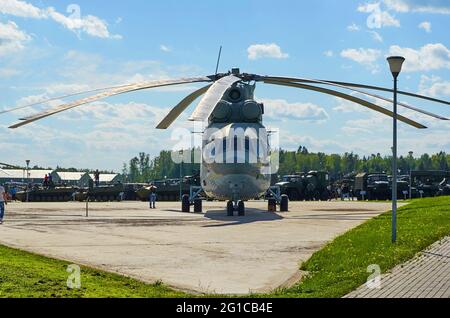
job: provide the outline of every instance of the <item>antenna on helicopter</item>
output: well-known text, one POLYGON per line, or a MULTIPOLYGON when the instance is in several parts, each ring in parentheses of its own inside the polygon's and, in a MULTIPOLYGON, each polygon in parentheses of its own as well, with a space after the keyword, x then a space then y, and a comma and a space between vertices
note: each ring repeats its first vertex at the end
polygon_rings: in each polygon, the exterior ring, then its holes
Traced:
POLYGON ((216 67, 215 74, 217 77, 220 62, 222 49, 222 46, 220 46, 218 57, 216 67))

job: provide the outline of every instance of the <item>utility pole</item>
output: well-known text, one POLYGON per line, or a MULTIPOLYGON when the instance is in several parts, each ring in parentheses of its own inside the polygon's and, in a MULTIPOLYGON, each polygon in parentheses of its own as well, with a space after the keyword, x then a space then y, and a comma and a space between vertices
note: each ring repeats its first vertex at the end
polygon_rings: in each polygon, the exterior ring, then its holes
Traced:
POLYGON ((26 160, 26 178, 27 182, 26 189, 27 189, 26 194, 26 202, 29 202, 29 193, 30 189, 29 184, 29 168, 30 160, 26 160))

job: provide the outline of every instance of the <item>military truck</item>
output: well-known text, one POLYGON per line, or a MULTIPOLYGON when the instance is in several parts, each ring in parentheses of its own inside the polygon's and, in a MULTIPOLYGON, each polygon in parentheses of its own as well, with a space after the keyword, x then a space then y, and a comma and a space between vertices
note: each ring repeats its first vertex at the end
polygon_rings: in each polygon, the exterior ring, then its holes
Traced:
MULTIPOLYGON (((409 185, 409 176, 404 175, 402 176, 398 176, 397 181, 397 199, 408 199, 409 197, 409 190, 410 192, 409 185)), ((392 199, 392 180, 393 180, 392 176, 388 176, 389 184, 389 189, 390 193, 389 198, 392 199)), ((417 191, 416 188, 412 187, 411 189, 412 195, 417 195, 417 191)))
POLYGON ((294 173, 296 174, 287 175, 283 176, 281 181, 275 184, 275 185, 280 187, 281 194, 287 194, 290 201, 300 201, 305 199, 305 195, 306 181, 305 179, 306 173, 294 173))
POLYGON ((388 200, 391 196, 391 192, 389 184, 389 180, 387 174, 383 173, 364 173, 366 172, 357 174, 355 178, 354 191, 356 195, 358 200, 362 200, 362 198, 370 200, 388 200))
POLYGON ((280 186, 281 194, 286 194, 291 201, 308 200, 328 200, 331 195, 327 188, 330 182, 328 172, 322 171, 311 171, 307 173, 297 173, 290 175, 283 176, 282 181, 275 185, 280 186))
POLYGON ((325 201, 329 199, 331 195, 326 187, 330 184, 330 180, 328 172, 322 171, 309 171, 305 178, 306 180, 305 196, 306 200, 323 200, 325 201))
MULTIPOLYGON (((35 185, 28 191, 28 202, 67 202, 72 200, 74 194, 79 190, 78 187, 61 185, 59 186, 46 187, 35 185)), ((27 190, 17 192, 15 196, 18 201, 27 202, 27 190)))
POLYGON ((441 170, 430 170, 426 171, 411 171, 412 184, 416 187, 420 197, 434 197, 439 193, 440 189, 440 183, 445 179, 450 177, 450 172, 441 170))
MULTIPOLYGON (((139 199, 143 201, 148 201, 149 199, 151 183, 157 188, 156 192, 158 201, 180 201, 180 179, 165 179, 163 180, 158 180, 154 181, 149 184, 142 187, 136 191, 136 194, 139 199)), ((182 179, 181 190, 182 195, 186 194, 190 195, 190 186, 200 186, 200 178, 198 174, 191 176, 186 176, 182 179)))

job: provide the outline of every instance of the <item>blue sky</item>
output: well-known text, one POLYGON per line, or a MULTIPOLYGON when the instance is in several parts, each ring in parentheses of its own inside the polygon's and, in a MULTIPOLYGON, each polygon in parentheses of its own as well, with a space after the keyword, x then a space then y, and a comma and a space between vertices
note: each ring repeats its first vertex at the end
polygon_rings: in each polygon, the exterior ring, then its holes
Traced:
MULTIPOLYGON (((390 87, 393 83, 384 57, 393 54, 401 54, 407 58, 399 82, 400 88, 450 100, 450 3, 444 0, 314 1, 151 1, 137 0, 121 1, 1 0, 0 5, 0 110, 51 97, 86 89, 154 79, 213 74, 219 46, 223 45, 221 72, 237 65, 244 72, 359 82, 390 87)), ((114 97, 55 116, 17 130, 8 130, 7 126, 21 116, 61 103, 61 101, 0 116, 0 161, 21 164, 27 159, 38 165, 120 169, 122 165, 141 150, 155 155, 162 149, 170 149, 175 142, 171 138, 171 131, 161 132, 154 129, 157 122, 182 98, 199 85, 187 85, 179 88, 151 90, 114 97)), ((390 134, 391 122, 388 118, 335 98, 305 91, 259 84, 255 94, 266 106, 265 124, 280 129, 281 147, 292 150, 303 144, 313 151, 338 152, 352 151, 362 155, 375 153, 388 154, 391 146, 390 134)), ((399 151, 404 154, 411 150, 417 155, 426 152, 450 151, 449 123, 432 119, 401 109, 401 113, 425 123, 430 129, 419 131, 401 124, 399 128, 399 151)), ((401 100, 450 117, 450 107, 402 97, 401 100)), ((186 120, 195 105, 177 121, 175 127, 193 127, 186 120)))

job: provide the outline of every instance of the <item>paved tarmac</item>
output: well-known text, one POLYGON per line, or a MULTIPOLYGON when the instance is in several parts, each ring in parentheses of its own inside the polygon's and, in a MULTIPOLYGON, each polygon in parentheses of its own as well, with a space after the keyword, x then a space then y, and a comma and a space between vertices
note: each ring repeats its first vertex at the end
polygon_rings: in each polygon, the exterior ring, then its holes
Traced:
POLYGON ((251 292, 268 292, 277 287, 295 283, 301 276, 299 265, 335 237, 390 208, 389 202, 290 202, 290 212, 280 213, 267 213, 267 203, 262 201, 247 202, 247 215, 243 217, 226 217, 225 202, 204 202, 204 214, 181 213, 179 202, 160 202, 156 210, 150 210, 145 202, 130 202, 90 203, 89 217, 85 217, 85 203, 74 202, 64 203, 12 203, 7 206, 5 222, 0 228, 0 243, 41 254, 130 276, 148 282, 162 281, 167 285, 183 290, 198 292, 243 294, 251 292))
POLYGON ((450 298, 450 237, 447 237, 442 240, 435 243, 411 260, 396 267, 390 272, 381 277, 379 288, 368 288, 366 284, 344 297, 349 298, 450 298))

